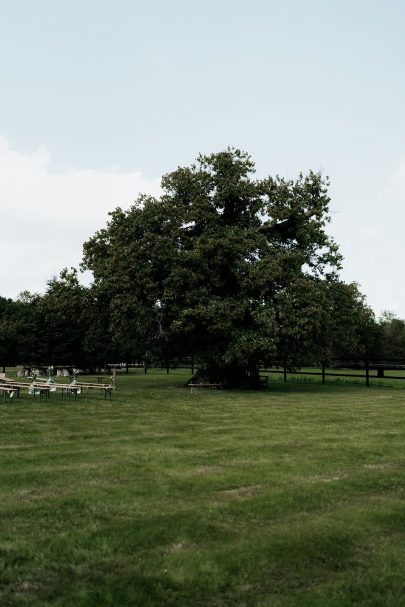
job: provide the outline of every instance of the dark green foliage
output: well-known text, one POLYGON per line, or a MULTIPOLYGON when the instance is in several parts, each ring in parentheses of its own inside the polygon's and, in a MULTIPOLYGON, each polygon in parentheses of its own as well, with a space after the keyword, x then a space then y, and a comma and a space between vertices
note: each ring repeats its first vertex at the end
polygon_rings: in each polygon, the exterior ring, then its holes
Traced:
POLYGON ((110 338, 108 334, 108 319, 105 308, 92 291, 79 284, 76 269, 61 271, 60 278, 54 278, 49 281, 45 294, 41 295, 23 292, 16 301, 0 299, 0 364, 38 364, 74 365, 83 368, 94 368, 103 366, 110 353, 110 338))
POLYGON ((226 383, 243 384, 246 377, 257 377, 259 361, 270 361, 281 355, 289 360, 302 355, 318 358, 329 355, 337 341, 336 328, 346 336, 339 342, 354 350, 360 341, 356 321, 365 317, 363 302, 355 287, 338 283, 336 272, 340 263, 340 256, 334 243, 325 232, 328 214, 327 182, 318 174, 312 173, 295 181, 287 181, 279 178, 253 179, 254 165, 249 156, 237 150, 229 149, 222 153, 199 157, 197 164, 187 168, 180 168, 162 178, 163 194, 159 200, 142 195, 131 209, 114 211, 106 228, 100 231, 84 245, 84 267, 93 271, 96 289, 109 301, 112 334, 117 344, 125 344, 128 351, 143 356, 149 352, 163 360, 179 354, 197 356, 211 377, 222 376, 226 383))
POLYGON ((23 323, 21 306, 12 300, 1 297, 0 300, 0 364, 5 365, 14 365, 18 358, 18 336, 21 330, 23 323))
POLYGON ((39 339, 38 328, 40 325, 40 317, 38 309, 40 297, 24 291, 16 301, 0 298, 0 364, 5 365, 20 363, 27 360, 30 360, 34 353, 39 352, 39 339))
POLYGON ((47 360, 57 364, 82 365, 83 339, 87 329, 89 311, 86 299, 86 290, 79 285, 76 270, 71 271, 65 270, 61 273, 60 278, 55 278, 49 281, 47 290, 44 296, 39 299, 39 313, 41 320, 41 341, 40 356, 42 361, 47 360))
POLYGON ((341 257, 334 242, 326 233, 329 202, 327 180, 312 172, 293 181, 277 178, 254 179, 254 165, 248 154, 229 148, 224 152, 200 157, 194 166, 178 169, 162 178, 163 195, 158 199, 142 195, 127 212, 117 207, 106 226, 85 243, 83 266, 94 273, 94 283, 90 289, 80 286, 76 269, 62 271, 60 277, 50 280, 44 296, 24 292, 17 302, 0 300, 0 363, 66 364, 87 368, 102 367, 107 362, 141 360, 167 364, 170 359, 190 357, 202 364, 204 377, 227 385, 259 387, 258 363, 269 364, 278 359, 291 366, 339 357, 364 355, 376 345, 370 341, 374 320, 356 286, 342 283, 338 278, 341 257))
POLYGON ((315 278, 303 277, 291 283, 289 289, 279 294, 278 301, 280 335, 278 352, 281 360, 292 366, 310 362, 328 362, 334 359, 362 358, 366 355, 368 342, 375 325, 374 314, 365 304, 364 297, 359 292, 356 283, 348 284, 335 280, 319 280, 315 278))
POLYGON ((393 313, 386 311, 382 315, 378 323, 378 337, 377 346, 379 353, 379 357, 384 360, 405 360, 405 321, 396 317, 393 313))

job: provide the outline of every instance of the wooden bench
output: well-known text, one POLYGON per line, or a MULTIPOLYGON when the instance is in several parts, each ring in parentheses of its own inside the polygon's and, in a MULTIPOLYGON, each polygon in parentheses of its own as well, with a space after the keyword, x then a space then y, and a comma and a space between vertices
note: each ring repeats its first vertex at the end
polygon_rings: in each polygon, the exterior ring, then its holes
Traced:
POLYGON ((222 388, 222 384, 216 383, 189 383, 188 386, 190 389, 191 393, 197 389, 210 389, 212 393, 214 390, 218 390, 222 388))
POLYGON ((7 387, 7 386, 11 387, 22 388, 28 388, 31 384, 29 383, 12 381, 8 381, 0 385, 2 387, 7 387))
MULTIPOLYGON (((78 386, 72 386, 69 384, 64 384, 50 383, 52 384, 48 384, 45 386, 44 384, 40 384, 39 383, 40 387, 45 387, 49 389, 49 392, 54 392, 61 391, 62 395, 62 398, 65 394, 65 391, 68 397, 72 396, 77 397, 78 393, 78 386)), ((36 386, 38 385, 37 383, 36 386)))
POLYGON ((10 380, 5 383, 0 384, 0 389, 3 393, 5 399, 4 392, 8 391, 12 391, 16 393, 18 398, 21 388, 27 388, 29 394, 40 397, 40 399, 44 398, 48 401, 50 390, 50 386, 42 383, 34 382, 21 382, 10 380))
POLYGON ((111 384, 101 384, 78 382, 74 384, 50 383, 46 383, 42 380, 37 379, 33 382, 22 382, 11 380, 5 377, 6 383, 0 383, 0 390, 5 398, 4 393, 5 391, 16 390, 17 397, 21 388, 26 388, 33 395, 42 398, 48 399, 51 392, 60 391, 64 397, 66 393, 67 398, 76 398, 84 389, 97 390, 104 394, 104 399, 106 399, 108 395, 111 401, 112 392, 115 387, 111 384))
POLYGON ((3 398, 5 401, 7 397, 11 399, 15 394, 18 398, 19 396, 19 387, 15 387, 2 384, 0 386, 0 390, 3 394, 3 398))
POLYGON ((29 386, 29 391, 34 397, 39 396, 40 400, 43 399, 48 400, 50 392, 50 388, 49 385, 45 385, 40 383, 34 383, 29 386), (33 391, 31 392, 30 391, 31 389, 33 391))
POLYGON ((76 398, 81 394, 81 390, 80 386, 76 385, 68 385, 62 386, 62 396, 64 396, 65 391, 68 398, 76 398))
POLYGON ((103 393, 104 393, 104 399, 106 399, 108 393, 110 399, 111 401, 112 392, 114 388, 115 387, 111 384, 106 384, 96 383, 98 384, 87 382, 89 383, 81 382, 77 382, 77 386, 81 388, 93 390, 98 390, 103 393))
POLYGON ((40 382, 36 381, 34 386, 47 387, 51 392, 61 390, 63 396, 67 395, 68 398, 76 398, 82 393, 84 389, 97 390, 103 393, 105 400, 108 394, 111 401, 112 390, 115 388, 110 384, 106 384, 86 382, 80 382, 76 381, 76 383, 63 384, 55 382, 45 385, 41 379, 40 382))
POLYGON ((6 382, 1 384, 0 385, 1 388, 4 388, 9 389, 14 388, 18 390, 18 397, 19 395, 20 389, 25 388, 29 389, 31 385, 31 383, 25 382, 20 382, 12 380, 8 380, 6 377, 6 382))
POLYGON ((20 383, 16 381, 16 380, 8 378, 5 373, 1 373, 0 376, 0 383, 4 384, 4 383, 8 384, 13 383, 20 383))

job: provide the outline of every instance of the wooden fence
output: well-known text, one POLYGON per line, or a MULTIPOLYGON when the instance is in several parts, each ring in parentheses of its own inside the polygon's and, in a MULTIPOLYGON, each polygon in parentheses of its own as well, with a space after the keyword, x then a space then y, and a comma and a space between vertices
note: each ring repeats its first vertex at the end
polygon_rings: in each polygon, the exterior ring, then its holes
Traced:
MULTIPOLYGON (((322 364, 319 368, 303 364, 299 367, 292 367, 285 363, 278 361, 269 366, 261 365, 260 373, 281 375, 282 379, 287 382, 289 376, 305 376, 319 378, 323 385, 327 382, 328 378, 332 379, 341 378, 364 380, 366 386, 370 386, 370 382, 374 380, 390 380, 398 381, 405 380, 405 360, 371 360, 340 360, 322 364), (390 371, 403 372, 399 374, 385 374, 390 371)), ((143 362, 121 363, 111 363, 107 366, 127 373, 131 369, 137 369, 145 373, 149 370, 156 369, 165 369, 167 373, 175 369, 189 369, 193 374, 198 365, 198 361, 194 359, 175 359, 161 365, 148 365, 143 362)))
POLYGON ((354 361, 341 361, 329 364, 328 367, 324 362, 321 366, 319 371, 310 369, 303 370, 290 367, 283 363, 277 363, 271 367, 265 368, 263 372, 274 374, 283 375, 284 382, 286 383, 289 375, 297 376, 313 376, 321 378, 322 384, 326 383, 328 377, 333 378, 357 378, 364 379, 366 386, 370 386, 370 379, 405 380, 405 366, 404 361, 386 361, 382 362, 363 360, 365 361, 354 361), (404 375, 386 375, 384 371, 404 371, 404 375), (363 370, 363 373, 350 373, 346 371, 348 369, 359 370, 363 370), (376 370, 376 374, 372 373, 376 370))

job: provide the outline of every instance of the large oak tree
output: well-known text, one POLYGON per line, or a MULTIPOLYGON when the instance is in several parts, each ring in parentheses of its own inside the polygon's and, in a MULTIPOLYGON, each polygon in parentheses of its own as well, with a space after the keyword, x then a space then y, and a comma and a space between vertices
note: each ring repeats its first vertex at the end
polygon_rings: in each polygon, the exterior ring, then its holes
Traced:
POLYGON ((207 380, 242 386, 257 384, 259 362, 270 362, 281 355, 291 365, 306 355, 321 358, 331 351, 337 331, 344 332, 351 349, 358 345, 357 324, 367 320, 368 313, 355 287, 341 284, 337 276, 341 258, 336 245, 325 230, 329 217, 328 183, 320 174, 312 172, 293 181, 275 177, 254 179, 254 163, 246 153, 230 148, 223 152, 198 158, 196 164, 165 175, 162 180, 163 195, 158 199, 142 195, 129 210, 115 209, 107 225, 85 243, 83 267, 94 272, 94 292, 109 308, 111 333, 117 344, 121 344, 128 356, 157 356, 162 360, 178 355, 194 355, 202 364, 199 374, 207 380), (342 297, 345 303, 346 326, 337 323, 342 297))

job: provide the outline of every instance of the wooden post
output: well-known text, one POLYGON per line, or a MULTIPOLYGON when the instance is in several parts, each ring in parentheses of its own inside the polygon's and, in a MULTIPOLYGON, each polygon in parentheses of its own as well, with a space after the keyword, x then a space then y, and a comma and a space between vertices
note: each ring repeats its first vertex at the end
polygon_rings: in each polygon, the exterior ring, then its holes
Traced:
POLYGON ((322 362, 322 384, 325 384, 326 382, 325 368, 325 364, 326 363, 322 362))
POLYGON ((283 368, 284 376, 284 382, 287 382, 287 372, 286 363, 284 363, 284 370, 283 368))
POLYGON ((369 376, 369 363, 367 359, 365 362, 366 380, 366 386, 368 387, 370 385, 369 376))

